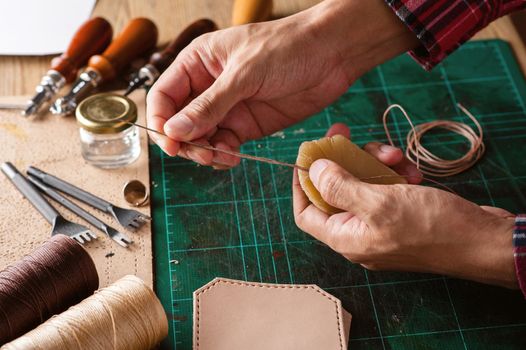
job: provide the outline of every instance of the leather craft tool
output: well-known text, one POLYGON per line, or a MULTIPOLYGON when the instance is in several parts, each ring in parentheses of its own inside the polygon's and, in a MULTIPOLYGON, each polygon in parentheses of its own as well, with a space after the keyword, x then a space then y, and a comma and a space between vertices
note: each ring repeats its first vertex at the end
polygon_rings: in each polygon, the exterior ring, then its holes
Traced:
POLYGON ((217 29, 217 25, 212 21, 208 19, 201 19, 192 23, 178 35, 176 39, 171 42, 166 48, 161 51, 155 53, 150 57, 149 62, 138 71, 130 82, 128 87, 124 94, 125 97, 135 90, 143 86, 147 87, 152 85, 157 79, 170 65, 174 60, 178 54, 196 38, 205 33, 213 31, 217 29))
POLYGON ((240 25, 257 22, 268 20, 272 12, 273 0, 235 0, 233 5, 232 16, 232 26, 240 25))
POLYGON ((139 207, 147 204, 149 200, 149 192, 147 188, 141 181, 137 180, 133 180, 126 182, 122 190, 125 201, 132 206, 139 207))
POLYGON ((154 48, 156 44, 158 33, 157 28, 151 20, 144 18, 135 18, 129 22, 120 34, 101 55, 92 56, 89 60, 87 69, 82 73, 68 94, 62 98, 57 99, 50 109, 53 114, 64 115, 72 114, 79 102, 89 94, 95 88, 114 79, 132 60, 144 54, 154 48))
POLYGON ((98 237, 86 227, 69 221, 62 217, 58 212, 33 186, 11 163, 7 162, 1 165, 1 170, 13 184, 31 203, 52 226, 52 236, 56 234, 63 234, 71 237, 82 244, 98 237))
POLYGON ((77 76, 78 69, 85 65, 87 61, 90 57, 103 51, 110 44, 112 37, 112 28, 109 22, 100 17, 96 17, 85 22, 77 31, 73 37, 67 49, 61 56, 54 58, 51 62, 51 68, 42 79, 40 83, 36 88, 36 93, 22 113, 27 116, 36 114, 41 106, 48 101, 67 83, 71 83, 77 76))
POLYGON ((127 209, 116 206, 100 198, 77 187, 69 183, 34 167, 30 166, 27 171, 27 174, 36 178, 45 184, 77 199, 101 211, 111 215, 124 227, 131 230, 136 230, 152 219, 150 217, 135 210, 127 209))
POLYGON ((28 178, 33 184, 36 187, 41 191, 60 204, 104 233, 117 243, 125 248, 130 244, 134 242, 123 233, 119 232, 85 210, 62 195, 56 191, 44 184, 36 178, 30 175, 28 178))
MULTIPOLYGON (((208 145, 201 144, 191 141, 179 141, 182 143, 212 151, 223 153, 244 159, 252 160, 270 164, 284 166, 301 170, 308 171, 308 169, 304 167, 294 164, 283 162, 268 158, 255 156, 250 155, 233 151, 225 150, 221 149, 208 145)), ((163 136, 169 137, 163 133, 158 131, 139 124, 130 122, 125 122, 136 126, 145 130, 150 131, 163 136)))

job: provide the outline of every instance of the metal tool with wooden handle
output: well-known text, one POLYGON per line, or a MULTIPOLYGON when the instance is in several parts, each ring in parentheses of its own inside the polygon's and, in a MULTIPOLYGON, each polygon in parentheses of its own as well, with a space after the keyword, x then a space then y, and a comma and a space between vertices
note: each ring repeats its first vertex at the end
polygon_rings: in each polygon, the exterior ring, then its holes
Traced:
POLYGON ((52 98, 66 83, 70 83, 76 78, 78 70, 85 65, 89 58, 94 55, 104 51, 111 41, 113 32, 110 23, 99 16, 84 22, 74 35, 67 49, 61 56, 57 57, 52 60, 50 69, 42 79, 40 83, 36 88, 36 93, 22 113, 27 116, 36 114, 41 106, 52 98))
POLYGON ((80 76, 73 86, 70 92, 63 98, 57 99, 50 109, 53 114, 66 115, 73 113, 78 103, 99 85, 112 80, 134 59, 148 52, 156 46, 158 34, 157 28, 151 20, 144 18, 135 18, 129 22, 120 34, 101 55, 97 55, 93 56, 89 59, 87 68, 80 76))
POLYGON ((233 26, 256 22, 264 21, 269 19, 272 11, 273 4, 272 0, 235 0, 233 7, 232 16, 232 24, 233 26))
POLYGON ((175 59, 178 54, 196 38, 205 33, 217 30, 217 26, 211 19, 201 19, 192 23, 187 27, 164 49, 162 51, 156 52, 151 56, 148 63, 140 69, 131 81, 124 95, 127 96, 133 91, 142 86, 151 86, 157 79, 170 65, 175 59))

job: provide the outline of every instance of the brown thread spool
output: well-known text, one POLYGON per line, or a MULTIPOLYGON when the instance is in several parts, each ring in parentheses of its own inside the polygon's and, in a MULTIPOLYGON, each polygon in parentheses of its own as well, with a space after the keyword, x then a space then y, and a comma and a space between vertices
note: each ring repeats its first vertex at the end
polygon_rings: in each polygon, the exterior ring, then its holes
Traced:
POLYGON ((76 241, 66 235, 55 235, 27 256, 0 272, 0 345, 18 337, 46 320, 53 315, 61 312, 92 294, 98 287, 98 275, 94 264, 90 256, 76 241))
POLYGON ((168 322, 163 307, 153 291, 139 278, 130 275, 122 278, 111 285, 98 291, 94 294, 61 314, 55 316, 31 331, 1 348, 3 350, 57 349, 66 350, 75 350, 79 349, 100 350, 110 349, 117 350, 135 350, 150 349, 159 343, 168 333, 168 322))

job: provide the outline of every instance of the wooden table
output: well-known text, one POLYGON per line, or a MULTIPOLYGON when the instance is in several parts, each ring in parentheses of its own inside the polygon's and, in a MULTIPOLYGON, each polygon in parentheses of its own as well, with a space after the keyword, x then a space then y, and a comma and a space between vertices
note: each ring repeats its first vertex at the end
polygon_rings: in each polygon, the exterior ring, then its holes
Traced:
MULTIPOLYGON (((99 0, 93 14, 103 16, 113 24, 115 33, 119 32, 129 18, 140 16, 148 17, 154 20, 160 29, 160 42, 165 43, 174 37, 185 26, 193 20, 204 17, 208 17, 216 21, 220 27, 224 28, 229 25, 231 16, 232 0, 153 0, 149 1, 139 0, 99 0)), ((47 71, 51 57, 32 57, 4 56, 0 59, 0 96, 21 95, 32 94, 42 75, 47 71)), ((526 47, 510 17, 505 17, 496 21, 476 36, 476 38, 500 38, 511 43, 525 73, 526 73, 526 47)), ((288 15, 316 4, 320 0, 274 0, 274 15, 278 17, 288 15)), ((515 22, 526 23, 526 14, 522 13, 515 22)))

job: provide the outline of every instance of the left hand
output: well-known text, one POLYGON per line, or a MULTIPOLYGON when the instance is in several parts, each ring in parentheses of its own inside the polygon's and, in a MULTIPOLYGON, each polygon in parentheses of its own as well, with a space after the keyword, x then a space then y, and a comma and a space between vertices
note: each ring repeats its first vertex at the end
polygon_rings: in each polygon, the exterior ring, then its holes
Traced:
MULTIPOLYGON (((294 213, 296 224, 303 230, 352 261, 370 269, 428 272, 441 274, 514 288, 518 288, 513 260, 512 235, 514 216, 503 209, 490 207, 481 207, 454 194, 434 188, 415 185, 421 178, 412 164, 399 151, 380 152, 380 143, 365 145, 365 150, 402 175, 408 175, 409 185, 378 185, 362 182, 333 162, 319 159, 310 166, 309 177, 327 203, 346 211, 329 216, 311 204, 301 189, 296 170, 293 185, 294 213)), ((329 134, 339 133, 348 136, 348 131, 340 125, 329 130, 329 134)))

